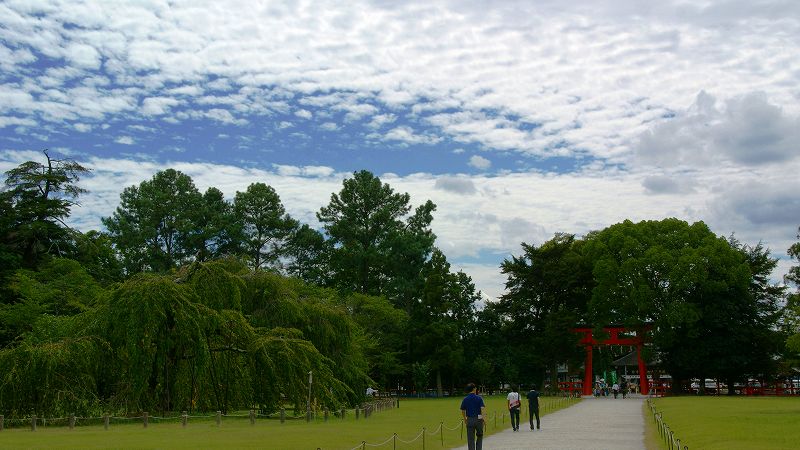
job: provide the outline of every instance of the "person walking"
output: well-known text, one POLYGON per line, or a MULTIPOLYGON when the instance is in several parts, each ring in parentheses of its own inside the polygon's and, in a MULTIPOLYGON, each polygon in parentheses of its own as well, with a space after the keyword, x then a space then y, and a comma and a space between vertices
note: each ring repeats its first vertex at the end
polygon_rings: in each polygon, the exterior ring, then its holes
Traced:
POLYGON ((520 413, 521 402, 520 399, 520 395, 517 391, 516 386, 513 386, 511 390, 507 396, 507 404, 508 408, 513 431, 519 431, 520 413))
POLYGON ((461 408, 462 415, 467 431, 467 445, 469 450, 482 450, 483 427, 484 423, 485 407, 484 401, 477 393, 477 386, 473 383, 469 383, 464 390, 468 393, 462 401, 461 408))
POLYGON ((539 402, 539 393, 536 389, 536 385, 532 385, 531 390, 527 394, 529 415, 530 428, 532 432, 534 430, 533 423, 533 419, 535 415, 536 421, 536 429, 540 429, 539 402))
POLYGON ((626 378, 623 378, 621 381, 620 387, 623 399, 625 399, 628 391, 628 382, 626 378))
POLYGON ((614 399, 616 399, 618 398, 618 394, 620 389, 619 384, 615 382, 612 386, 612 388, 614 399))

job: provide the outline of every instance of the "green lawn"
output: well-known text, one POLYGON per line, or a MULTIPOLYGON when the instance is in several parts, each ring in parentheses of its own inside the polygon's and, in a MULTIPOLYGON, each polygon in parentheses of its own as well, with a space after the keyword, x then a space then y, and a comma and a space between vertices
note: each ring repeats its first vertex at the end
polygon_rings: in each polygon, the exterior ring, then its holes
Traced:
POLYGON ((689 449, 720 450, 759 449, 800 449, 800 398, 742 397, 687 397, 669 397, 655 400, 656 409, 663 413, 663 420, 689 449))
MULTIPOLYGON (((465 444, 461 436, 460 398, 401 400, 400 408, 375 413, 367 419, 356 420, 351 412, 345 420, 331 417, 327 423, 320 420, 310 423, 303 421, 288 421, 282 425, 278 420, 259 420, 252 427, 247 418, 223 418, 222 426, 218 428, 212 418, 205 420, 191 419, 185 429, 177 422, 151 423, 145 430, 140 422, 133 424, 115 424, 107 431, 101 426, 83 426, 70 430, 64 427, 41 427, 35 432, 19 427, 0 432, 0 448, 259 448, 282 449, 352 449, 365 441, 370 444, 382 443, 397 433, 396 449, 422 449, 422 438, 406 445, 401 441, 413 441, 426 426, 425 449, 449 448, 465 444), (437 431, 441 423, 451 430, 437 431)), ((504 396, 485 397, 490 418, 487 435, 510 427, 504 396), (496 424, 492 417, 496 412, 496 424)), ((568 405, 563 398, 542 398, 540 407, 545 414, 568 405)), ((382 449, 392 449, 394 443, 390 440, 382 449)), ((528 418, 523 414, 523 423, 528 418)))

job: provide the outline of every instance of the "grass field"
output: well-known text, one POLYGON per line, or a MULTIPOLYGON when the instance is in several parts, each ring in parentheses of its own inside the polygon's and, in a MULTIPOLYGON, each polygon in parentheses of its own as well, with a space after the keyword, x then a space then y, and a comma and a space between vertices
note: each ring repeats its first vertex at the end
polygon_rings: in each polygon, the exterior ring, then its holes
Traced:
MULTIPOLYGON (((765 449, 776 450, 800 448, 800 398, 744 397, 686 397, 659 398, 655 402, 657 410, 663 413, 663 420, 689 449, 720 450, 765 449)), ((648 415, 646 419, 652 423, 652 417, 648 415)))
MULTIPOLYGON (((281 449, 351 449, 361 445, 362 440, 372 444, 387 443, 379 448, 372 445, 366 448, 393 449, 392 433, 397 433, 396 449, 423 449, 422 437, 415 439, 426 428, 425 449, 448 448, 464 445, 465 439, 461 438, 459 398, 401 400, 399 408, 375 413, 367 419, 362 417, 357 421, 352 413, 344 420, 332 417, 326 422, 319 420, 309 423, 302 421, 288 421, 282 425, 278 420, 259 420, 251 426, 247 418, 237 419, 223 418, 222 427, 217 427, 212 417, 206 420, 191 419, 185 429, 177 422, 163 423, 152 423, 145 430, 140 422, 133 424, 115 424, 107 431, 101 426, 83 426, 70 430, 65 427, 39 427, 35 433, 28 428, 17 427, 0 432, 0 448, 81 448, 85 449, 98 448, 258 448, 281 449), (442 422, 445 428, 443 435, 438 431, 442 422)), ((490 419, 487 425, 487 435, 510 427, 504 396, 485 397, 490 419), (492 417, 496 412, 496 424, 492 417)), ((567 405, 563 398, 541 398, 541 411, 546 414, 567 405)), ((523 411, 523 424, 527 419, 527 411, 523 411)))

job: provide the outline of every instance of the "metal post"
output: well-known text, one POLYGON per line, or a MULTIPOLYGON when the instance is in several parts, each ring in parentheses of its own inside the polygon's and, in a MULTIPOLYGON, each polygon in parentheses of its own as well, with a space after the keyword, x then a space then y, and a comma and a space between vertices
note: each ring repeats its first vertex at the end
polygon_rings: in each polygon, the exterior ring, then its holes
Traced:
POLYGON ((280 422, 283 424, 285 421, 285 408, 283 407, 281 407, 280 412, 280 422))
POLYGON ((443 439, 444 431, 443 422, 440 422, 440 438, 442 447, 443 447, 443 443, 444 437, 443 439))
POLYGON ((219 426, 221 425, 221 411, 217 411, 216 414, 216 425, 219 426))
POLYGON ((75 417, 74 413, 69 415, 69 428, 70 430, 74 429, 75 423, 75 417))
POLYGON ((346 408, 344 407, 342 407, 341 412, 341 419, 344 420, 345 418, 346 412, 346 408))
POLYGON ((427 428, 423 427, 422 432, 422 450, 425 450, 425 437, 426 429, 427 428))
POLYGON ((148 416, 148 412, 143 412, 143 427, 146 428, 148 427, 148 421, 149 417, 148 416))
POLYGON ((110 418, 108 414, 106 414, 103 416, 104 422, 104 429, 108 431, 110 418))
POLYGON ((187 411, 182 411, 181 419, 182 427, 186 428, 188 417, 187 411))
POLYGON ((249 418, 251 425, 254 425, 255 423, 255 411, 254 409, 250 409, 249 414, 249 418))
POLYGON ((397 434, 395 433, 393 433, 393 450, 396 450, 396 446, 397 434))
POLYGON ((31 419, 31 429, 32 431, 36 431, 37 427, 37 419, 36 415, 33 415, 31 419))

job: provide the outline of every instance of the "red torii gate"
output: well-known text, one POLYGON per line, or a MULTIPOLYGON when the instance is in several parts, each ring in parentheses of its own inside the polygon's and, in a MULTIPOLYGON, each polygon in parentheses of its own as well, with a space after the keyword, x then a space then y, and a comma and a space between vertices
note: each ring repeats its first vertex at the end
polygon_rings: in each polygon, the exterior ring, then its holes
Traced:
POLYGON ((645 362, 642 357, 642 350, 644 342, 644 333, 651 328, 648 325, 643 328, 632 329, 620 326, 603 327, 604 332, 608 333, 609 337, 600 341, 596 340, 593 336, 593 328, 573 328, 573 332, 584 334, 578 344, 584 345, 586 350, 585 375, 583 385, 583 395, 592 396, 593 377, 592 364, 593 347, 600 345, 623 345, 636 346, 637 350, 637 358, 640 381, 640 392, 645 394, 649 392, 646 368, 645 362), (620 337, 619 333, 635 331, 637 336, 629 337, 620 337))

